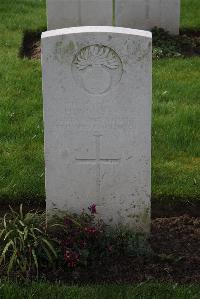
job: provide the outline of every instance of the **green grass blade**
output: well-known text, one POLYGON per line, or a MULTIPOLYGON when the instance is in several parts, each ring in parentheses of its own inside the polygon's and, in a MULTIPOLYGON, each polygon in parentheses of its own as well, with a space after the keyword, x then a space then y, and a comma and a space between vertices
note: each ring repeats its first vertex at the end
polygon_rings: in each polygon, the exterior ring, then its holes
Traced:
POLYGON ((0 239, 1 239, 3 235, 6 231, 5 227, 4 230, 3 228, 0 232, 0 239))
POLYGON ((23 218, 23 205, 21 203, 20 208, 20 216, 22 220, 23 218))
POLYGON ((12 230, 8 232, 7 232, 4 238, 4 242, 8 237, 13 231, 14 230, 12 230))
POLYGON ((42 247, 47 256, 49 261, 50 261, 51 264, 53 264, 53 260, 51 255, 47 249, 43 244, 42 247))
POLYGON ((17 250, 15 250, 12 255, 10 259, 7 271, 8 276, 11 271, 13 266, 13 264, 17 256, 17 250))
POLYGON ((6 213, 3 218, 3 223, 5 230, 7 228, 7 224, 6 219, 7 213, 6 213))
POLYGON ((44 242, 42 243, 45 243, 54 255, 56 258, 57 256, 57 254, 55 250, 48 240, 44 239, 46 238, 42 238, 40 239, 44 242))
POLYGON ((37 277, 38 279, 38 274, 39 270, 37 257, 34 249, 31 250, 34 261, 36 268, 37 273, 37 277))
POLYGON ((14 247, 14 244, 12 240, 10 240, 5 246, 2 253, 0 257, 0 266, 2 263, 3 259, 4 259, 6 254, 8 250, 11 245, 14 247))

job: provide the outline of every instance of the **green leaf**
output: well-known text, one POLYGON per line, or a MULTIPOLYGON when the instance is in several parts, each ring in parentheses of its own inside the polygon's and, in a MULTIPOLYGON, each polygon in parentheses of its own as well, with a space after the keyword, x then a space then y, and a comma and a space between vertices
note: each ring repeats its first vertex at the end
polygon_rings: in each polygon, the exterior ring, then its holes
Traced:
POLYGON ((32 251, 32 254, 36 268, 37 272, 37 279, 38 277, 38 270, 39 266, 38 268, 38 262, 36 254, 34 249, 32 249, 31 253, 32 251))
POLYGON ((5 214, 3 220, 4 227, 6 230, 7 226, 6 219, 7 214, 5 214))
POLYGON ((51 255, 45 246, 42 245, 42 247, 48 258, 48 259, 51 263, 52 264, 53 264, 53 260, 51 255))
POLYGON ((26 241, 28 234, 28 230, 26 226, 24 229, 24 241, 26 241))
POLYGON ((14 261, 17 256, 17 250, 14 250, 14 251, 10 259, 10 261, 8 267, 7 273, 9 276, 9 274, 12 269, 14 261))
POLYGON ((19 220, 19 222, 24 228, 25 224, 21 221, 23 220, 19 220))
POLYGON ((5 246, 0 258, 0 265, 1 265, 3 260, 5 257, 6 253, 11 245, 14 247, 14 244, 12 240, 10 240, 5 246))
POLYGON ((20 216, 22 220, 23 218, 23 205, 21 203, 20 208, 20 216))
POLYGON ((57 256, 57 254, 55 250, 48 240, 44 239, 46 238, 41 238, 43 242, 47 245, 54 255, 56 258, 57 256))
POLYGON ((6 229, 2 229, 0 232, 0 240, 1 238, 6 231, 6 229))
POLYGON ((17 231, 19 234, 20 235, 24 235, 24 232, 19 230, 18 228, 17 231))
POLYGON ((14 231, 12 230, 11 230, 7 233, 6 234, 4 238, 4 242, 6 240, 9 235, 14 231))
POLYGON ((34 232, 34 229, 32 227, 30 230, 31 233, 30 234, 34 239, 35 243, 37 240, 37 238, 34 232))
POLYGON ((13 216, 16 217, 18 216, 18 213, 14 211, 10 205, 9 206, 9 207, 11 211, 13 216))
POLYGON ((37 231, 42 234, 44 233, 39 229, 37 228, 33 228, 33 231, 37 231))

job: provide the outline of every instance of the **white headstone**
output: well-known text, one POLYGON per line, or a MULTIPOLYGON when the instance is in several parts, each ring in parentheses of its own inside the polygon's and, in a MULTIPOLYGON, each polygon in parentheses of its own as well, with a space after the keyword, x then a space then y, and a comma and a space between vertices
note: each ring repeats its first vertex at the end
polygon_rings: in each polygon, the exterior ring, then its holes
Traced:
POLYGON ((116 0, 115 10, 115 14, 116 26, 121 26, 129 28, 133 28, 149 30, 156 26, 157 27, 162 28, 168 31, 172 34, 179 34, 180 12, 180 0, 116 0))
POLYGON ((47 0, 47 12, 48 26, 48 30, 63 28, 77 26, 103 26, 112 25, 112 17, 113 13, 112 8, 112 0, 53 0, 47 0))
POLYGON ((44 101, 45 143, 47 211, 51 211, 55 208, 61 210, 67 210, 78 212, 94 203, 100 216, 108 223, 127 225, 136 231, 149 232, 150 224, 151 140, 151 62, 152 39, 150 32, 114 27, 76 27, 72 28, 46 32, 42 34, 43 95, 44 101))

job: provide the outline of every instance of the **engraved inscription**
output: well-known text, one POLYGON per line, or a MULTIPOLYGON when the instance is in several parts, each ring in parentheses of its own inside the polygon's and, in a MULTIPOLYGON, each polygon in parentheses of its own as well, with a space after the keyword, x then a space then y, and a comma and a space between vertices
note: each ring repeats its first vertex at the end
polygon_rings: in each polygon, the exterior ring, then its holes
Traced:
POLYGON ((102 130, 107 129, 114 130, 118 129, 121 130, 134 129, 135 127, 135 122, 134 118, 130 118, 120 117, 112 119, 113 118, 105 119, 104 119, 103 123, 101 119, 94 119, 91 121, 90 119, 86 120, 78 120, 74 118, 70 117, 63 122, 59 121, 58 119, 56 123, 55 122, 55 127, 63 127, 68 130, 72 130, 75 129, 87 131, 96 130, 102 130))
POLYGON ((101 184, 101 164, 107 164, 120 163, 118 162, 122 159, 120 158, 110 158, 104 159, 106 158, 101 158, 101 143, 100 143, 102 135, 98 134, 94 135, 95 139, 96 151, 96 157, 94 158, 88 159, 76 158, 76 161, 80 162, 78 163, 89 164, 94 164, 96 167, 96 194, 97 198, 96 199, 96 203, 100 203, 101 184))
POLYGON ((75 82, 81 87, 90 94, 101 95, 107 92, 121 80, 123 69, 121 60, 118 55, 114 50, 109 47, 102 45, 97 45, 97 44, 82 48, 75 56, 72 63, 72 72, 75 82))

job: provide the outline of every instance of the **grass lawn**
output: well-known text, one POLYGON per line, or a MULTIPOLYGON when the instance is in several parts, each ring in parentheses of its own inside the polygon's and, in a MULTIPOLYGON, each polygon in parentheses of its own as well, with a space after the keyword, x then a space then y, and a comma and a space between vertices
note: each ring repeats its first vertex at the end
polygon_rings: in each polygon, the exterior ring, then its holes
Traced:
MULTIPOLYGON (((43 129, 42 112, 41 74, 40 61, 19 58, 19 51, 24 31, 45 28, 46 23, 45 12, 45 0, 0 0, 0 7, 0 125, 0 202, 37 202, 45 198, 44 187, 43 129)), ((152 165, 152 198, 168 198, 198 199, 200 195, 200 125, 199 121, 200 117, 200 84, 199 80, 200 58, 194 58, 182 59, 177 58, 154 61, 153 70, 153 137, 152 152, 153 156, 152 165)), ((200 7, 199 0, 183 0, 182 5, 181 27, 200 28, 200 7)))
POLYGON ((176 299, 174 298, 183 299, 198 299, 200 296, 200 287, 190 286, 187 287, 174 285, 154 284, 144 283, 139 285, 131 286, 122 286, 112 285, 108 286, 78 287, 70 287, 55 285, 43 284, 39 284, 35 283, 26 287, 13 284, 9 284, 1 284, 0 289, 0 298, 5 299, 41 299, 45 298, 52 299, 116 299, 135 299, 133 298, 142 299, 176 299))
POLYGON ((181 28, 188 28, 199 29, 200 31, 200 4, 199 0, 180 0, 181 2, 181 28))

